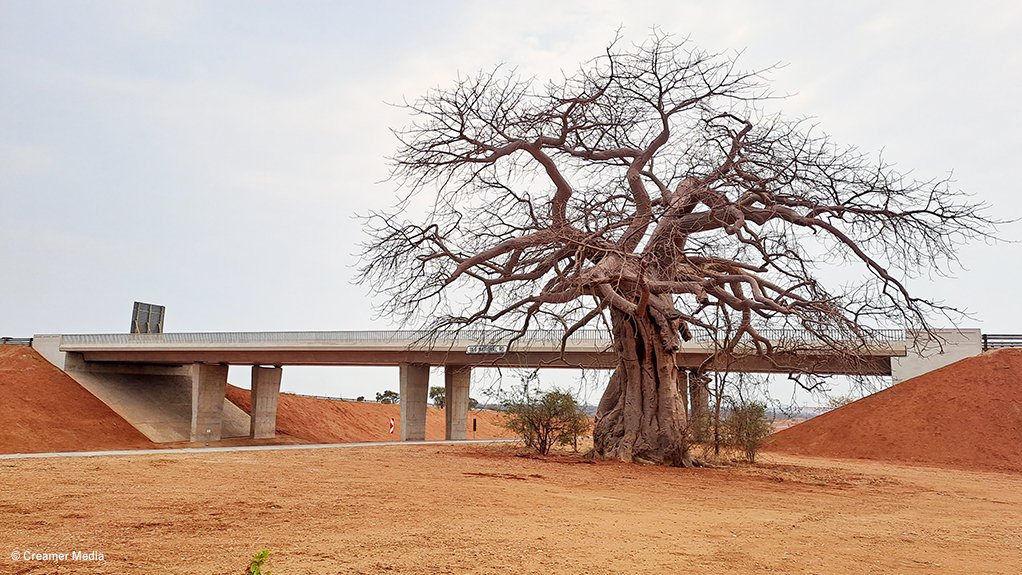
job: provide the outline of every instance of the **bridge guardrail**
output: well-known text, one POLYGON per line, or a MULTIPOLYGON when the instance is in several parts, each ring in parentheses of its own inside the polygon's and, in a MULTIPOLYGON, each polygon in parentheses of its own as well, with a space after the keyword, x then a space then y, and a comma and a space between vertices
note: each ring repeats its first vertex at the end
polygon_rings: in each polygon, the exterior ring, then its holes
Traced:
MULTIPOLYGON (((71 334, 62 336, 61 347, 82 347, 158 345, 234 346, 255 345, 261 346, 312 345, 368 345, 375 344, 450 345, 506 342, 514 335, 509 332, 485 330, 466 330, 456 333, 438 333, 414 330, 319 332, 245 332, 134 334, 71 334)), ((569 342, 576 344, 587 344, 598 345, 611 343, 608 333, 597 330, 579 330, 571 335, 569 342)), ((517 341, 522 345, 541 343, 551 344, 560 342, 564 332, 537 332, 528 333, 517 341)))
MULTIPOLYGON (((170 333, 152 334, 71 334, 63 336, 61 345, 70 347, 81 346, 186 345, 212 346, 221 345, 278 345, 289 344, 304 345, 383 344, 415 342, 424 344, 493 343, 505 343, 517 334, 511 331, 497 330, 467 330, 437 333, 419 330, 365 330, 359 331, 277 332, 170 333)), ((848 333, 835 330, 813 333, 795 329, 763 329, 758 332, 771 341, 813 343, 826 339, 832 341, 855 341, 848 333)), ((569 343, 610 345, 611 335, 603 329, 576 330, 568 339, 569 343)), ((564 332, 553 330, 534 330, 517 340, 522 345, 537 343, 553 344, 562 342, 564 332)), ((874 331, 872 335, 877 342, 904 342, 905 330, 884 329, 874 331)), ((714 335, 704 330, 698 330, 693 333, 695 342, 704 344, 714 342, 714 335)))
POLYGON ((982 346, 984 351, 993 349, 1016 348, 1022 348, 1022 334, 982 334, 982 346))
MULTIPOLYGON (((847 332, 838 330, 823 330, 812 332, 807 330, 788 328, 757 329, 760 335, 773 342, 803 342, 810 343, 824 339, 837 342, 848 341, 856 341, 857 339, 847 332)), ((870 332, 873 340, 881 342, 902 342, 906 340, 906 332, 902 329, 878 329, 870 332)), ((713 334, 705 330, 698 330, 693 333, 695 341, 706 343, 712 343, 715 339, 713 334)))
POLYGON ((0 337, 0 345, 12 345, 31 346, 34 338, 20 338, 4 337, 0 337))

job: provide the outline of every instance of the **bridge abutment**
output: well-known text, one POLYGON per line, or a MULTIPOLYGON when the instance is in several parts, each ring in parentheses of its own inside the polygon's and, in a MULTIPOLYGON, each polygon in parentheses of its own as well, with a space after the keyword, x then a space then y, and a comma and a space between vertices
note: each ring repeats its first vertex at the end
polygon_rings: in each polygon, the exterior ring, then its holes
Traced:
POLYGON ((450 440, 464 440, 467 436, 467 424, 471 374, 471 368, 466 366, 445 366, 445 439, 450 440))
POLYGON ((222 434, 224 401, 226 393, 228 370, 228 365, 206 364, 193 364, 192 371, 192 410, 190 437, 191 442, 208 442, 220 440, 222 434))
POLYGON ((401 364, 399 368, 400 372, 400 440, 405 441, 425 441, 426 417, 429 377, 429 364, 401 364))
POLYGON ((250 437, 258 439, 275 437, 276 419, 282 373, 282 367, 271 367, 253 366, 251 381, 251 424, 250 437))

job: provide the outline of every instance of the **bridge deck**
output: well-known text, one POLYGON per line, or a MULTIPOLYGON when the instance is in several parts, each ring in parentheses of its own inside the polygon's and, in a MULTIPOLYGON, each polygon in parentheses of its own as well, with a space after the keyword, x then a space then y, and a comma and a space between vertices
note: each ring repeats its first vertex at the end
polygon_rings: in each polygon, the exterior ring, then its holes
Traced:
MULTIPOLYGON (((532 331, 503 351, 509 336, 501 332, 463 331, 456 335, 435 336, 424 331, 250 332, 137 334, 86 334, 61 336, 60 351, 79 353, 85 361, 175 365, 210 363, 242 365, 311 365, 390 366, 414 364, 489 367, 523 367, 614 368, 618 358, 605 331, 581 330, 570 337, 562 349, 562 333, 532 331), (488 349, 479 346, 499 346, 488 349)), ((820 373, 891 374, 890 358, 906 355, 905 340, 893 331, 888 339, 860 351, 860 359, 852 361, 824 347, 800 344, 797 351, 779 352, 768 358, 751 354, 734 358, 726 365, 730 370, 785 373, 796 369, 820 373)), ((697 337, 685 343, 676 355, 680 367, 699 367, 712 355, 714 347, 708 337, 697 337)), ((779 349, 791 349, 798 333, 778 331, 771 334, 779 349)))

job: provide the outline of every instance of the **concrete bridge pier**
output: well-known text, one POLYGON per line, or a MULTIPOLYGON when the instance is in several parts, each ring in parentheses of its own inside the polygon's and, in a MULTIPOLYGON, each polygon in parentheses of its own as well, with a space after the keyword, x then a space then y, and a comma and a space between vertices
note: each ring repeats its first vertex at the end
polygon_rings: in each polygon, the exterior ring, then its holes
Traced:
POLYGON ((702 441, 706 439, 705 433, 709 419, 709 388, 710 378, 704 373, 697 370, 688 370, 687 375, 690 406, 689 413, 689 423, 692 428, 692 437, 697 441, 702 441))
POLYGON ((282 373, 282 368, 278 366, 271 367, 253 366, 251 381, 251 407, 250 411, 251 419, 250 437, 257 439, 275 437, 277 407, 279 396, 282 373))
POLYGON ((464 440, 467 436, 467 425, 471 372, 471 368, 467 366, 445 366, 445 439, 450 440, 464 440))
POLYGON ((226 393, 228 370, 228 365, 208 364, 197 363, 192 365, 192 399, 190 441, 195 442, 208 442, 220 440, 222 434, 224 401, 226 393))
POLYGON ((426 415, 429 378, 429 364, 401 364, 399 368, 400 372, 400 386, 399 390, 400 398, 400 441, 425 441, 426 415))

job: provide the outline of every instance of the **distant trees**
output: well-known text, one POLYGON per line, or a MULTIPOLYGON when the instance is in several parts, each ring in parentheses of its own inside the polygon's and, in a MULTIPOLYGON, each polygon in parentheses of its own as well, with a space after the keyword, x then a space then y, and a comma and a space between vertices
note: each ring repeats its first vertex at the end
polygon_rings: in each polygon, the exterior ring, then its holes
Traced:
POLYGON ((387 390, 385 391, 376 393, 376 400, 378 403, 391 404, 396 404, 400 402, 400 397, 399 393, 391 390, 387 390))
POLYGON ((837 396, 829 397, 827 402, 829 409, 836 409, 845 406, 857 400, 849 395, 843 395, 837 396))
POLYGON ((436 408, 445 408, 445 388, 441 386, 434 386, 429 388, 429 397, 436 408))
MULTIPOLYGON (((439 386, 434 386, 429 388, 429 397, 435 407, 440 408, 445 408, 445 387, 439 386)), ((469 405, 469 409, 476 409, 479 405, 479 401, 470 397, 468 401, 469 405)))

